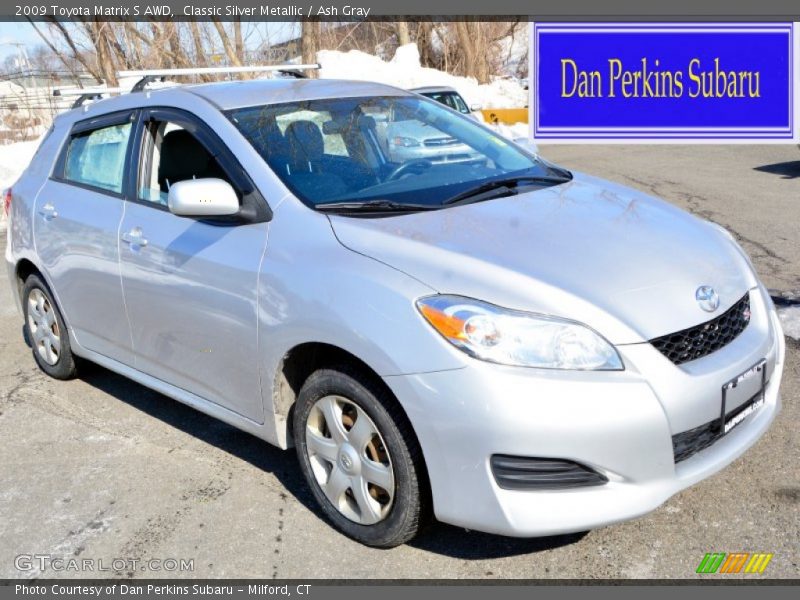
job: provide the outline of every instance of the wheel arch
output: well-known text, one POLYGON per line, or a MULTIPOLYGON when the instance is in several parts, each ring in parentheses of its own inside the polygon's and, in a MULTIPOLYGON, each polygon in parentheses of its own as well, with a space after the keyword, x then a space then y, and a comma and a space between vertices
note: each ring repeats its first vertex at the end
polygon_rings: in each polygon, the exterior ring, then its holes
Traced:
POLYGON ((20 303, 20 309, 24 311, 23 304, 22 291, 26 281, 31 275, 37 275, 47 287, 52 297, 55 302, 69 333, 72 333, 68 315, 64 312, 63 305, 46 272, 37 265, 34 261, 27 257, 23 257, 19 259, 14 267, 14 272, 16 277, 17 293, 17 297, 20 303))
POLYGON ((294 410, 298 393, 305 382, 312 373, 323 368, 346 368, 348 373, 356 372, 360 376, 368 377, 373 384, 385 392, 385 397, 395 404, 401 418, 405 420, 405 424, 398 424, 413 438, 412 443, 416 444, 422 464, 422 471, 420 475, 421 493, 425 495, 429 506, 433 507, 433 500, 430 477, 424 452, 416 431, 404 407, 394 392, 373 367, 354 353, 333 344, 320 342, 304 342, 296 345, 283 355, 276 370, 273 385, 273 406, 277 438, 281 447, 290 448, 294 446, 292 434, 294 410))
POLYGON ((287 448, 294 446, 291 433, 294 406, 301 387, 312 373, 323 368, 347 367, 368 378, 387 393, 400 408, 409 425, 411 423, 400 401, 374 368, 356 354, 333 344, 321 342, 304 342, 296 345, 283 355, 275 371, 272 399, 278 440, 286 442, 279 444, 287 448))
POLYGON ((44 277, 40 269, 28 258, 21 258, 15 266, 15 273, 18 286, 21 290, 21 287, 30 275, 35 274, 44 279, 44 277))

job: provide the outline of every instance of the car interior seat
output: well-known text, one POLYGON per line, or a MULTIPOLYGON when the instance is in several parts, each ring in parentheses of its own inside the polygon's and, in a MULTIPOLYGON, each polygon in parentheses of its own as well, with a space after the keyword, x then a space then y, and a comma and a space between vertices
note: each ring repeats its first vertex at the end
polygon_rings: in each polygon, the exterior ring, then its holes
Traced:
POLYGON ((158 182, 162 192, 168 192, 170 186, 180 181, 203 178, 220 178, 227 181, 227 178, 219 167, 216 161, 199 141, 192 134, 185 130, 179 129, 168 132, 164 137, 161 145, 158 172, 158 182))
POLYGON ((291 123, 287 126, 284 136, 289 148, 289 166, 293 173, 305 172, 312 173, 320 170, 324 151, 324 140, 320 129, 314 122, 306 120, 299 120, 291 123))
POLYGON ((299 189, 313 197, 321 199, 336 198, 348 192, 348 187, 341 176, 335 173, 324 172, 323 168, 324 150, 324 139, 319 127, 313 121, 303 120, 297 120, 288 125, 284 133, 285 141, 288 147, 288 168, 290 179, 299 189))

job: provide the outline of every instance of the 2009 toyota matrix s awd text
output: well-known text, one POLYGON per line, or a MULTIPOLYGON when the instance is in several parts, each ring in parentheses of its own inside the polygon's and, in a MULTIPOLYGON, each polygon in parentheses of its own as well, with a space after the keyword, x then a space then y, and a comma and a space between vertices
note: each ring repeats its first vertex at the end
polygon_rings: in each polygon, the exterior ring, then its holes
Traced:
POLYGON ((774 306, 745 254, 724 229, 639 192, 549 164, 470 119, 423 97, 387 86, 360 82, 278 79, 175 87, 103 100, 59 116, 28 169, 12 189, 6 258, 35 361, 56 379, 73 377, 80 359, 93 361, 284 448, 296 447, 300 467, 325 516, 342 532, 369 545, 388 547, 410 540, 431 516, 467 528, 513 536, 538 536, 593 528, 643 515, 678 491, 724 468, 762 436, 780 409, 779 391, 785 348, 774 306), (392 149, 419 142, 419 128, 428 129, 424 144, 435 144, 437 161, 412 156, 399 163, 392 149))

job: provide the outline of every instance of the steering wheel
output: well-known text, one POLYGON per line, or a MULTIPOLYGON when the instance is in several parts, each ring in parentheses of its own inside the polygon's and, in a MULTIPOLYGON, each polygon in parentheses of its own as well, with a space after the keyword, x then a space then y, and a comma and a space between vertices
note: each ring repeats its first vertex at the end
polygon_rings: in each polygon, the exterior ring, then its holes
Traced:
POLYGON ((411 172, 421 172, 430 168, 433 164, 430 160, 424 159, 414 159, 398 166, 390 172, 384 181, 386 182, 393 181, 411 172))

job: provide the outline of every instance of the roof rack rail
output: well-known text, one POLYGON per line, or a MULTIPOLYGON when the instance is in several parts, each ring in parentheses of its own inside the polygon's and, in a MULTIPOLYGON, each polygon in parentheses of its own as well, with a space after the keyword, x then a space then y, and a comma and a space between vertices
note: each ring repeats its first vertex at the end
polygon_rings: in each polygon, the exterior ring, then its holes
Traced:
POLYGON ((156 81, 164 82, 166 80, 166 76, 147 75, 143 77, 138 81, 134 85, 131 89, 131 93, 139 92, 144 91, 147 85, 156 81))
POLYGON ((125 91, 120 88, 58 88, 53 90, 53 96, 57 97, 78 96, 71 106, 73 109, 81 106, 86 102, 90 100, 98 100, 102 98, 103 94, 110 94, 114 93, 119 94, 125 91))
MULTIPOLYGON (((129 91, 133 93, 144 91, 149 84, 158 81, 166 81, 168 77, 176 76, 224 74, 271 72, 277 72, 295 78, 306 78, 302 71, 321 69, 319 62, 312 64, 293 64, 254 66, 179 68, 144 70, 127 70, 117 72, 117 78, 132 77, 140 78, 129 91)), ((53 91, 53 96, 78 96, 71 108, 81 107, 87 101, 101 99, 104 94, 118 94, 127 93, 127 89, 118 87, 112 88, 58 88, 53 91)))
POLYGON ((132 87, 131 92, 139 92, 144 90, 147 85, 156 81, 164 81, 169 77, 179 76, 200 75, 228 74, 262 72, 278 72, 296 78, 305 78, 301 71, 321 69, 320 63, 295 65, 291 64, 259 66, 211 67, 158 69, 146 70, 131 70, 121 71, 117 73, 118 78, 129 77, 137 77, 141 79, 132 87))

